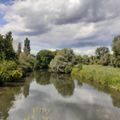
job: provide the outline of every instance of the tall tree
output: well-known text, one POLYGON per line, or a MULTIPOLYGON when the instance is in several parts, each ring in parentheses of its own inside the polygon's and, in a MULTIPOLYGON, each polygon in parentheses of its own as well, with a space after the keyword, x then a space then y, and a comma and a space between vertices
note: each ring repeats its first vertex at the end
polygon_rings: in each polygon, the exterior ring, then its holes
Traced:
POLYGON ((113 61, 114 59, 113 63, 115 64, 112 64, 116 67, 120 67, 120 35, 115 37, 114 38, 112 44, 113 56, 113 61))
POLYGON ((3 35, 0 34, 0 60, 5 59, 5 52, 4 54, 5 50, 4 43, 3 35))
POLYGON ((19 56, 22 51, 21 48, 22 50, 21 43, 18 43, 17 55, 19 56))
POLYGON ((31 54, 30 53, 30 49, 31 51, 30 46, 30 41, 27 37, 24 42, 24 53, 27 55, 31 54))
POLYGON ((3 37, 4 41, 4 46, 3 50, 5 54, 5 59, 9 59, 7 60, 11 59, 15 59, 16 56, 13 48, 13 41, 12 32, 9 32, 3 37))
POLYGON ((114 53, 115 57, 116 57, 120 56, 120 36, 116 36, 113 40, 112 45, 112 49, 114 53))
POLYGON ((96 49, 95 53, 97 58, 100 59, 101 59, 102 55, 103 57, 104 55, 109 53, 109 48, 105 47, 100 47, 96 49))

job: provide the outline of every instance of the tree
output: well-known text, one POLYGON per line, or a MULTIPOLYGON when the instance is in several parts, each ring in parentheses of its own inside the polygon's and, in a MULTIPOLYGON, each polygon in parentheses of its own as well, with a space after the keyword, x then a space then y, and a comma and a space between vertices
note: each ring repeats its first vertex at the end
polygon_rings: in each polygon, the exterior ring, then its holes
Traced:
POLYGON ((4 40, 3 35, 0 35, 0 60, 5 59, 5 53, 4 40))
POLYGON ((31 54, 30 53, 30 49, 31 51, 30 46, 30 41, 27 37, 24 42, 24 53, 27 55, 31 54))
POLYGON ((69 49, 65 48, 65 49, 58 51, 56 56, 54 58, 50 63, 50 68, 52 72, 65 73, 68 71, 69 72, 71 72, 72 68, 71 70, 71 66, 73 66, 75 62, 75 56, 72 49, 69 49), (69 67, 69 71, 68 69, 69 67))
POLYGON ((105 54, 101 57, 100 62, 100 64, 104 66, 108 66, 109 65, 111 61, 110 60, 110 54, 105 54))
POLYGON ((113 41, 112 44, 112 49, 115 57, 116 57, 120 56, 120 36, 116 36, 113 41))
POLYGON ((8 32, 5 36, 1 35, 0 36, 0 59, 12 60, 16 58, 16 55, 13 48, 13 43, 12 32, 8 32))
POLYGON ((90 63, 89 56, 85 55, 82 57, 82 63, 88 65, 90 63))
POLYGON ((97 48, 95 52, 97 58, 100 59, 101 59, 102 55, 103 57, 104 55, 109 53, 109 49, 106 47, 99 47, 101 48, 97 48))
POLYGON ((120 36, 116 36, 116 38, 115 36, 112 43, 113 57, 112 62, 114 67, 120 67, 120 36))
POLYGON ((21 44, 22 43, 18 43, 17 55, 19 56, 21 54, 22 50, 20 49, 22 49, 21 44))
POLYGON ((97 64, 98 62, 97 58, 95 57, 97 56, 90 56, 89 59, 90 64, 97 64))
POLYGON ((79 64, 82 63, 82 59, 83 60, 81 55, 76 55, 75 58, 75 64, 79 64))
POLYGON ((50 61, 53 59, 55 55, 54 56, 54 52, 47 50, 42 50, 38 52, 36 57, 36 61, 35 68, 36 70, 43 69, 47 69, 49 66, 50 61))

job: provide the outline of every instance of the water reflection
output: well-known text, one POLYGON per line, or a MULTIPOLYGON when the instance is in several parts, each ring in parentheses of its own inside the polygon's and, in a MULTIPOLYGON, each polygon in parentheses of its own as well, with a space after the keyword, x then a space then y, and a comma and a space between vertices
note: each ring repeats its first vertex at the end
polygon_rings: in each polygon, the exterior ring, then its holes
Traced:
POLYGON ((60 74, 51 74, 50 81, 55 87, 56 89, 61 95, 65 97, 66 96, 72 96, 74 91, 74 86, 75 88, 74 82, 73 82, 71 77, 69 76, 71 75, 66 75, 62 74, 58 75, 60 74))
POLYGON ((46 85, 50 84, 50 75, 52 75, 48 72, 35 72, 34 75, 35 73, 36 82, 41 85, 46 85))
POLYGON ((23 88, 23 94, 25 97, 26 99, 29 95, 30 84, 34 79, 34 73, 31 73, 30 76, 25 78, 24 80, 25 82, 23 88))
MULTIPOLYGON (((94 84, 94 88, 89 84, 93 84, 93 83, 88 82, 84 83, 79 80, 72 80, 75 79, 80 79, 78 78, 73 78, 69 75, 59 74, 55 74, 47 72, 34 72, 36 73, 32 73, 29 77, 25 78, 25 82, 18 86, 16 86, 0 88, 0 120, 22 120, 26 119, 35 120, 41 120, 42 117, 47 117, 45 116, 41 116, 44 115, 40 113, 40 110, 44 109, 49 110, 49 115, 48 113, 47 118, 50 120, 83 120, 119 120, 120 116, 120 94, 119 92, 115 92, 110 89, 103 87, 94 84), (32 118, 34 115, 34 119, 32 118)), ((45 110, 43 113, 45 114, 45 110)))
POLYGON ((15 101, 15 96, 19 94, 20 94, 21 90, 21 87, 20 86, 14 87, 13 86, 11 87, 0 88, 0 119, 1 120, 1 119, 6 120, 6 119, 9 115, 8 112, 12 106, 13 104, 14 99, 15 101))
POLYGON ((82 80, 77 76, 72 76, 72 79, 77 79, 80 83, 81 85, 82 83, 83 82, 93 86, 94 87, 99 91, 102 92, 104 92, 110 95, 112 99, 112 102, 114 106, 120 108, 120 92, 118 91, 114 91, 113 89, 109 88, 106 86, 99 85, 98 83, 93 82, 89 80, 82 80), (81 83, 81 81, 82 81, 82 82, 81 83))

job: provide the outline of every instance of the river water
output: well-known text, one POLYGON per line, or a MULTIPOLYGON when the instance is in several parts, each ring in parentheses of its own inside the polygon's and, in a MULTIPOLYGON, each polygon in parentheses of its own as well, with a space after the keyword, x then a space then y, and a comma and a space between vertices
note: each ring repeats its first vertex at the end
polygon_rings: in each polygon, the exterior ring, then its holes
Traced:
POLYGON ((0 120, 120 120, 120 94, 115 92, 115 93, 108 89, 106 87, 102 88, 99 86, 95 87, 90 84, 82 82, 79 80, 73 78, 69 75, 57 74, 51 74, 48 72, 35 72, 37 73, 33 73, 22 81, 14 84, 12 84, 6 87, 1 87, 0 90, 0 120))

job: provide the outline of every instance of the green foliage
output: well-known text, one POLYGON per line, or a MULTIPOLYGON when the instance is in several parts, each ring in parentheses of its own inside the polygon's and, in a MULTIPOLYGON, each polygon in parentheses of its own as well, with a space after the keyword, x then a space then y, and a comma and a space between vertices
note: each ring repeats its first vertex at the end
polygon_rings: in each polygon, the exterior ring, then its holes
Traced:
POLYGON ((16 55, 14 51, 12 43, 13 43, 12 32, 8 32, 5 36, 1 35, 0 36, 0 60, 4 60, 2 59, 8 60, 12 60, 16 58, 16 55))
POLYGON ((75 74, 81 71, 79 70, 82 70, 83 66, 82 64, 77 64, 79 65, 75 65, 72 70, 71 74, 75 74))
POLYGON ((5 84, 3 83, 8 82, 20 79, 21 77, 22 79, 23 73, 22 69, 20 69, 16 63, 17 62, 11 61, 1 61, 0 64, 0 85, 5 84))
POLYGON ((65 73, 65 67, 67 72, 67 66, 69 65, 73 66, 75 62, 75 56, 72 49, 66 49, 65 47, 65 49, 58 51, 56 56, 54 58, 50 63, 50 68, 52 72, 56 72, 65 73))
POLYGON ((94 64, 98 64, 98 60, 96 56, 90 56, 89 59, 89 64, 92 64, 90 65, 94 64))
POLYGON ((24 42, 24 53, 27 55, 31 54, 30 53, 30 49, 31 51, 30 46, 30 41, 27 37, 24 42))
POLYGON ((77 68, 73 68, 72 75, 80 76, 78 77, 82 80, 89 80, 97 82, 101 84, 106 85, 109 87, 113 88, 117 90, 117 89, 120 90, 120 69, 118 68, 114 68, 109 66, 105 67, 100 65, 84 65, 82 70, 74 70, 77 68))
POLYGON ((97 48, 95 52, 97 58, 100 59, 102 59, 100 58, 106 54, 109 54, 109 49, 106 47, 99 47, 101 48, 97 48))
POLYGON ((90 63, 89 57, 86 55, 85 54, 82 58, 82 63, 86 65, 89 65, 90 63))
POLYGON ((110 54, 105 54, 101 57, 100 62, 100 64, 104 66, 108 66, 110 63, 110 54))
POLYGON ((76 55, 75 58, 75 65, 81 63, 82 63, 82 61, 83 59, 81 55, 76 55))
POLYGON ((35 57, 32 55, 26 55, 25 53, 21 53, 19 57, 19 62, 20 66, 24 72, 25 73, 31 72, 34 68, 35 61, 35 57))
POLYGON ((112 49, 114 53, 115 57, 116 57, 120 56, 120 36, 116 36, 113 40, 112 45, 112 49))
POLYGON ((43 50, 39 51, 36 57, 36 62, 34 67, 36 69, 34 70, 47 69, 49 66, 50 61, 54 58, 54 52, 47 50, 43 50))
POLYGON ((72 64, 68 64, 67 66, 66 64, 65 71, 66 74, 71 73, 73 66, 72 64))
POLYGON ((17 52, 18 58, 21 53, 22 52, 21 48, 22 50, 21 43, 18 44, 17 52))
POLYGON ((114 67, 120 67, 120 36, 116 36, 114 39, 112 44, 113 56, 112 62, 114 67))

